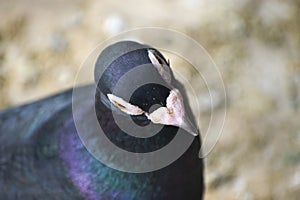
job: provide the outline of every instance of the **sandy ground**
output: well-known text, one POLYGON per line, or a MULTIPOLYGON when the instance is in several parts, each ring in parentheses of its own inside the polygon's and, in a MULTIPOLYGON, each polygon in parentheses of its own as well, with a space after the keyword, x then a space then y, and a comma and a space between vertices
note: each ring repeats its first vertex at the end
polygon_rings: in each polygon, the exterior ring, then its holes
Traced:
MULTIPOLYGON (((170 56, 171 63, 179 73, 189 80, 197 95, 200 107, 194 105, 196 114, 201 113, 199 118, 201 130, 206 130, 213 113, 215 122, 221 121, 225 110, 227 112, 225 125, 220 139, 214 149, 206 158, 206 199, 241 199, 245 200, 260 199, 300 199, 300 65, 300 4, 298 0, 281 1, 275 0, 252 1, 248 0, 211 1, 207 0, 188 0, 184 1, 160 0, 144 1, 142 6, 135 1, 103 1, 39 0, 8 1, 0 0, 0 109, 29 102, 68 88, 72 87, 79 68, 92 50, 102 41, 123 31, 144 27, 159 27, 173 29, 188 35, 203 45, 216 63, 225 83, 227 97, 222 97, 222 89, 215 80, 215 74, 203 72, 207 80, 212 83, 210 90, 213 99, 211 105, 208 91, 199 76, 194 76, 191 68, 182 67, 184 62, 170 56)), ((183 46, 186 50, 192 54, 193 50, 183 46)), ((206 131, 201 131, 204 137, 206 131)))

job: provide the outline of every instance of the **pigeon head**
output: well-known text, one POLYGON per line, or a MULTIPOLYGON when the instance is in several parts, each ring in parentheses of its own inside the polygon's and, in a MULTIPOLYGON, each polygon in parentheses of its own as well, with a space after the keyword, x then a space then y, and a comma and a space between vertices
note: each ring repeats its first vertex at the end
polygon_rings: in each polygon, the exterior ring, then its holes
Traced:
POLYGON ((158 50, 150 46, 131 41, 122 41, 109 46, 101 53, 97 61, 95 69, 95 82, 97 83, 98 97, 105 106, 119 115, 130 117, 137 125, 142 126, 150 125, 150 123, 155 124, 170 126, 183 129, 188 133, 194 136, 199 134, 192 116, 191 112, 183 86, 175 79, 169 62, 158 50))

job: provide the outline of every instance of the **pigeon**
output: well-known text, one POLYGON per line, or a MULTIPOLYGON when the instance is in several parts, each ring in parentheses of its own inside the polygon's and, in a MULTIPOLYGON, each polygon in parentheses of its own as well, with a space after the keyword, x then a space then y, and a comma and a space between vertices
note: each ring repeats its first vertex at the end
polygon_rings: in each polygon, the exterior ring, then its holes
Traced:
POLYGON ((110 44, 101 52, 94 66, 94 83, 76 87, 34 102, 0 111, 0 199, 60 199, 77 199, 104 200, 115 199, 120 200, 181 199, 202 200, 204 193, 204 165, 198 154, 201 146, 201 141, 196 123, 183 85, 175 79, 169 63, 158 50, 148 45, 133 41, 125 40, 110 44), (160 150, 171 144, 178 134, 191 139, 191 144, 173 161, 164 166, 150 169, 168 158, 169 153, 164 157, 160 157, 160 150), (118 149, 134 155, 155 154, 156 163, 152 164, 143 159, 134 164, 126 156, 118 157, 118 149), (116 147, 116 151, 109 150, 99 137, 100 133, 97 126, 101 128, 104 138, 116 147), (149 136, 147 132, 158 129, 157 133, 149 136), (147 167, 148 171, 133 171, 147 167), (129 131, 118 126, 126 126, 129 131), (118 166, 111 164, 117 160, 118 166))

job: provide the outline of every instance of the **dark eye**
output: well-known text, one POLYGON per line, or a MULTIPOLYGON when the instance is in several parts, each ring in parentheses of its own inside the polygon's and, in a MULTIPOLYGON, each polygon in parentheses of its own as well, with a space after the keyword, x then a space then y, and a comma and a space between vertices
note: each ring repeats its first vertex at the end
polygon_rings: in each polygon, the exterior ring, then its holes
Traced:
POLYGON ((161 57, 160 57, 156 54, 154 54, 156 58, 159 62, 162 66, 164 63, 161 57))
POLYGON ((152 51, 151 51, 155 57, 161 65, 169 65, 170 64, 169 59, 167 62, 166 59, 162 56, 164 55, 162 55, 158 52, 157 51, 152 49, 152 51))

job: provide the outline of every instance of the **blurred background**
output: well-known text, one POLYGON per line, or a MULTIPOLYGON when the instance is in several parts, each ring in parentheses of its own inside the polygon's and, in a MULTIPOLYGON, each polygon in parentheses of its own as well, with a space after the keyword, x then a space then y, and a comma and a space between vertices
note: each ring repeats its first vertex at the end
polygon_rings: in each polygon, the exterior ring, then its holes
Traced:
MULTIPOLYGON (((218 1, 200 0, 161 0, 143 1, 140 6, 135 0, 124 1, 60 0, 0 0, 0 110, 9 107, 26 103, 72 87, 80 65, 94 48, 102 41, 120 32, 140 27, 155 26, 172 29, 185 33, 201 44, 210 54, 218 66, 224 80, 227 96, 227 112, 226 121, 222 135, 214 149, 205 160, 206 164, 206 199, 241 199, 245 200, 264 199, 300 199, 300 0, 222 0, 218 1)), ((211 116, 209 98, 204 86, 196 86, 196 93, 199 93, 200 110, 202 123, 208 122, 211 116)), ((211 89, 213 113, 217 117, 223 113, 225 101, 217 86, 211 89)), ((178 62, 171 59, 171 63, 189 79, 192 85, 197 85, 197 77, 178 62)))

